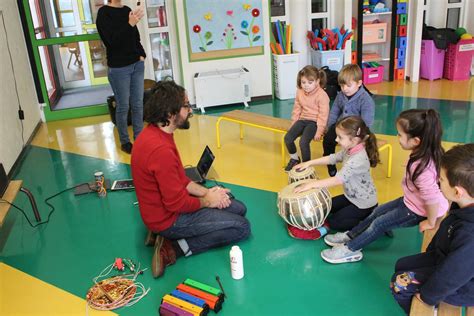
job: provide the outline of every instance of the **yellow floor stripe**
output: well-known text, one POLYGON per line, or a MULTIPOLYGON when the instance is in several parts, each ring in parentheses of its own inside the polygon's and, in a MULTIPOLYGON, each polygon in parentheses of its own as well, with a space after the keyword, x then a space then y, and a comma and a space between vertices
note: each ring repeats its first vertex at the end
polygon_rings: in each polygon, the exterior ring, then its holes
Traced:
POLYGON ((23 315, 49 316, 54 315, 82 316, 86 315, 96 316, 119 315, 113 312, 97 311, 86 307, 86 301, 83 299, 22 272, 3 263, 0 263, 0 315, 4 316, 23 315))

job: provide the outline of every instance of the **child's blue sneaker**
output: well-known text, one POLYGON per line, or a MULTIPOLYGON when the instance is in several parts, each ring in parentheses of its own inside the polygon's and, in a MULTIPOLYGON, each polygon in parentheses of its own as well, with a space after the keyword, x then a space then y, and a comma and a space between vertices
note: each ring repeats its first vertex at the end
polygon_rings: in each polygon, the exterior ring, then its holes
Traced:
POLYGON ((342 233, 341 232, 335 233, 337 234, 332 234, 325 236, 324 240, 326 244, 332 247, 335 246, 344 244, 352 239, 346 234, 348 233, 347 231, 342 233))
POLYGON ((339 245, 329 249, 323 250, 321 253, 321 257, 327 262, 335 264, 343 263, 356 262, 362 260, 363 256, 362 252, 359 250, 355 251, 351 251, 346 245, 339 245))

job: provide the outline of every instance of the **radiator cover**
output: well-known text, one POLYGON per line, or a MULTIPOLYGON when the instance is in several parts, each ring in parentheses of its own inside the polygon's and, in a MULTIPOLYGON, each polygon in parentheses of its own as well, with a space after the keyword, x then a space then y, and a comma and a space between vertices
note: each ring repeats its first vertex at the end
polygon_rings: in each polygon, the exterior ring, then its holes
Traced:
POLYGON ((239 68, 196 73, 194 77, 194 85, 196 100, 196 107, 205 113, 205 107, 219 106, 222 105, 238 103, 243 103, 247 107, 251 98, 250 81, 250 75, 248 70, 243 67, 239 68))

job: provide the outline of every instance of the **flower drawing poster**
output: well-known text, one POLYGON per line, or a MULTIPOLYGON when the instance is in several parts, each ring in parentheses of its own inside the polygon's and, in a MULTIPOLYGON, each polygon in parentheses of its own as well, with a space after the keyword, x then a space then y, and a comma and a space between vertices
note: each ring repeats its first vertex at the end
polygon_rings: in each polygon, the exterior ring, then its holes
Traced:
POLYGON ((213 51, 232 50, 246 48, 260 47, 264 45, 263 36, 262 0, 249 0, 245 1, 239 0, 185 0, 185 12, 187 20, 187 33, 190 53, 201 53, 213 51))

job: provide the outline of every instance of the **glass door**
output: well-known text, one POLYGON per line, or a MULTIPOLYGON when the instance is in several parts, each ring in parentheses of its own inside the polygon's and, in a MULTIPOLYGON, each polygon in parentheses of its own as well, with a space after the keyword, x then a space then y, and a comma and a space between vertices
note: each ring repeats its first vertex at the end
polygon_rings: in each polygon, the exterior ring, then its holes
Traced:
MULTIPOLYGON (((56 102, 59 94, 58 92, 59 82, 58 77, 55 73, 55 68, 53 68, 53 62, 51 58, 52 54, 51 50, 46 47, 44 47, 38 51, 41 56, 41 60, 45 62, 41 65, 44 70, 44 74, 47 91, 49 100, 53 103, 56 102)), ((34 32, 38 38, 46 38, 46 34, 45 29, 44 20, 41 9, 39 0, 29 0, 30 6, 31 8, 36 14, 33 15, 33 20, 34 32)))
POLYGON ((148 57, 146 61, 149 69, 153 69, 153 77, 156 81, 165 80, 169 78, 176 80, 176 74, 174 71, 173 59, 178 57, 174 55, 174 51, 172 43, 176 41, 171 31, 168 17, 169 15, 169 10, 173 5, 167 6, 167 1, 163 0, 147 0, 145 4, 146 32, 145 36, 148 36, 149 42, 146 46, 148 47, 147 52, 148 57))
MULTIPOLYGON (((84 51, 87 62, 90 83, 93 85, 106 84, 108 83, 107 74, 107 68, 106 51, 105 47, 100 40, 95 40, 97 41, 84 42, 84 51)), ((107 0, 77 0, 81 25, 83 33, 90 34, 97 33, 96 25, 95 23, 99 8, 106 4, 107 0)))

